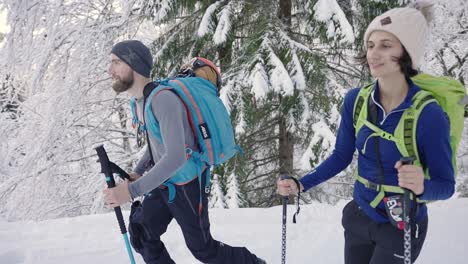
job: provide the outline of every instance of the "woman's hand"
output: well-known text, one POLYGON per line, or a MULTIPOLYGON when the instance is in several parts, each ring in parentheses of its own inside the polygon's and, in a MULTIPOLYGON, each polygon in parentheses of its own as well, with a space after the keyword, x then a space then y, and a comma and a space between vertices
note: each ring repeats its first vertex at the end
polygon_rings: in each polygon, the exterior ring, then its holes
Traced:
POLYGON ((303 190, 304 188, 300 182, 299 183, 300 187, 299 185, 300 190, 299 190, 297 185, 295 181, 291 179, 283 179, 285 180, 278 179, 277 184, 277 191, 280 195, 285 196, 293 195, 297 195, 299 191, 304 191, 303 190))
POLYGON ((402 165, 401 161, 398 161, 395 165, 395 167, 398 171, 398 176, 399 186, 410 190, 416 195, 421 195, 424 191, 424 177, 425 179, 424 173, 421 167, 413 165, 402 165))

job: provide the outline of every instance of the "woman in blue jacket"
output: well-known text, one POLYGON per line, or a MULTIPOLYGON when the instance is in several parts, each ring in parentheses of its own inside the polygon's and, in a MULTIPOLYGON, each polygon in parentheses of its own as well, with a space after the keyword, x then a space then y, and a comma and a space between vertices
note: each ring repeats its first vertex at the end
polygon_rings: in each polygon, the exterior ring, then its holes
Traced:
MULTIPOLYGON (((342 222, 345 238, 345 264, 377 264, 404 263, 403 231, 391 223, 394 218, 388 215, 397 212, 385 208, 385 202, 396 194, 391 190, 405 188, 413 192, 419 201, 447 199, 453 195, 455 186, 449 123, 447 116, 436 102, 428 103, 422 110, 416 125, 416 146, 421 166, 415 165, 402 165, 400 160, 403 156, 394 141, 376 135, 369 125, 356 126, 354 111, 358 96, 368 89, 368 103, 363 108, 372 107, 376 113, 373 124, 388 134, 393 134, 405 110, 412 106, 413 99, 421 89, 409 79, 417 74, 417 69, 424 53, 424 45, 428 30, 427 19, 431 6, 422 4, 414 8, 410 7, 392 9, 377 17, 368 26, 364 38, 365 53, 362 58, 369 68, 371 74, 377 81, 370 87, 353 89, 348 92, 344 99, 341 122, 338 131, 335 148, 331 156, 322 163, 317 168, 300 179, 297 185, 294 180, 281 180, 277 182, 278 192, 282 195, 296 194, 300 191, 305 191, 331 178, 343 170, 351 163, 355 149, 358 151, 358 166, 352 201, 347 204, 343 210, 342 222), (425 179, 424 169, 430 174, 431 180, 425 179)), ((412 263, 418 257, 426 236, 428 220, 426 204, 422 203, 411 203, 414 220, 412 232, 412 246, 411 253, 412 263)))

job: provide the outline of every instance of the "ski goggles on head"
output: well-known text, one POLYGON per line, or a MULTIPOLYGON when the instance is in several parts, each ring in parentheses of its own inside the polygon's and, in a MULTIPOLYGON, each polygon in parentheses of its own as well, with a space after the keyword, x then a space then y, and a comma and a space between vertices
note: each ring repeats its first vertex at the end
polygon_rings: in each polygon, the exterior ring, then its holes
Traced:
POLYGON ((221 75, 218 69, 214 64, 214 63, 209 60, 202 57, 194 57, 187 63, 183 65, 182 65, 180 69, 176 75, 176 77, 195 77, 195 71, 200 68, 207 66, 214 70, 216 73, 216 78, 217 86, 218 90, 220 90, 222 83, 221 75))

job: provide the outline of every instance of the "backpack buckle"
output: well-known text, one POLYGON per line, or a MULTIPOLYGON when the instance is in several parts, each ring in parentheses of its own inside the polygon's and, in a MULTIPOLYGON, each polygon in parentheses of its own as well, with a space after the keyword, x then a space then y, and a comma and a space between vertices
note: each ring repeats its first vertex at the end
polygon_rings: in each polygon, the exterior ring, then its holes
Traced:
POLYGON ((367 181, 366 188, 371 189, 375 191, 379 191, 380 190, 379 186, 381 185, 371 182, 372 181, 367 181))
POLYGON ((210 187, 209 186, 205 186, 205 193, 208 194, 210 193, 210 187))

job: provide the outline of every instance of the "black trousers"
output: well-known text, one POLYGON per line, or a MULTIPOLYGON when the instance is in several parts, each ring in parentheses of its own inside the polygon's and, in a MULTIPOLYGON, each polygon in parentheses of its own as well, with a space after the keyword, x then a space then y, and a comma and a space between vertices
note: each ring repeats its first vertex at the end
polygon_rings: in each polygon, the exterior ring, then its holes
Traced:
MULTIPOLYGON (((342 224, 344 228, 345 244, 345 264, 397 264, 404 263, 403 254, 404 249, 403 240, 403 231, 396 228, 389 223, 381 224, 375 222, 364 213, 353 200, 344 207, 343 211, 342 224)), ((416 260, 422 248, 427 232, 428 218, 427 217, 412 226, 412 263, 416 260)))
POLYGON ((244 247, 233 247, 213 239, 210 232, 210 224, 208 214, 208 202, 207 195, 203 194, 202 201, 203 209, 200 215, 199 211, 200 193, 198 179, 182 186, 176 186, 176 197, 172 203, 168 203, 168 190, 157 188, 147 195, 142 204, 134 203, 131 210, 129 229, 131 243, 135 250, 142 255, 146 263, 151 264, 159 264, 174 263, 165 247, 164 243, 160 240, 160 236, 165 233, 170 222, 175 218, 182 231, 186 245, 196 259, 203 263, 238 264, 242 263, 249 264, 257 264, 257 257, 244 247))

